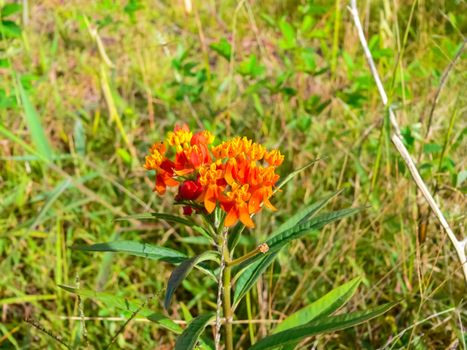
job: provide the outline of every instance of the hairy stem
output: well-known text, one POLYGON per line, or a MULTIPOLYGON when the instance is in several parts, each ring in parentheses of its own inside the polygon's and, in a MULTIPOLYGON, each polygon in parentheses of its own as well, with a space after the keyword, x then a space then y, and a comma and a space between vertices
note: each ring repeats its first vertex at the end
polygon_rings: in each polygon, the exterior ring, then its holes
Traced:
MULTIPOLYGON (((215 328, 215 349, 218 350, 220 349, 220 339, 221 333, 220 335, 221 321, 222 300, 223 282, 223 275, 225 267, 224 253, 224 249, 227 245, 227 230, 224 228, 220 235, 221 239, 219 246, 219 251, 221 254, 221 261, 219 271, 218 282, 217 305, 216 317, 215 328)), ((218 227, 219 225, 218 223, 214 226, 218 227)))

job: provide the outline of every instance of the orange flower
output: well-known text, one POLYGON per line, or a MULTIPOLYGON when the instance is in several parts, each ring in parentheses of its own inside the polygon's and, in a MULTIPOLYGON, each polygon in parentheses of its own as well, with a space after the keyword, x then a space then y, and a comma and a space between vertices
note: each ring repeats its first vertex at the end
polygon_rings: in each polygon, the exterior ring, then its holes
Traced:
POLYGON ((248 202, 251 196, 249 189, 249 185, 247 184, 244 185, 234 184, 229 192, 225 193, 227 194, 221 198, 221 208, 227 212, 227 215, 224 221, 224 225, 227 227, 234 225, 239 219, 246 226, 251 228, 255 226, 251 219, 250 214, 248 207, 248 202))
POLYGON ((165 143, 161 142, 153 145, 150 150, 150 155, 146 156, 145 167, 148 170, 156 170, 156 179, 155 190, 160 194, 164 194, 167 186, 177 186, 178 182, 173 179, 173 173, 174 163, 165 157, 166 149, 165 143))
POLYGON ((273 150, 270 152, 266 153, 265 157, 264 158, 267 163, 272 166, 277 166, 281 165, 284 159, 284 156, 277 150, 273 150))
POLYGON ((200 176, 199 180, 202 186, 204 186, 205 190, 203 198, 204 205, 208 213, 212 213, 216 206, 218 200, 221 194, 224 190, 226 186, 226 182, 224 178, 224 172, 222 164, 220 162, 216 162, 207 167, 200 168, 199 172, 200 176))
POLYGON ((177 125, 174 129, 174 132, 169 132, 167 136, 167 140, 169 144, 170 145, 175 147, 177 153, 181 152, 185 149, 189 147, 192 138, 192 134, 186 124, 185 124, 181 127, 177 125))
MULTIPOLYGON (((243 224, 249 227, 255 227, 250 215, 259 212, 263 204, 272 210, 276 210, 269 200, 273 193, 273 189, 280 176, 275 173, 275 168, 283 162, 284 156, 277 150, 267 151, 265 147, 245 137, 235 137, 216 146, 211 146, 214 138, 210 132, 204 131, 193 134, 186 125, 175 127, 173 132, 169 132, 167 136, 167 143, 173 147, 175 155, 174 162, 165 157, 166 147, 164 143, 157 143, 152 146, 146 160, 145 168, 156 170, 156 191, 161 194, 165 192, 167 186, 179 186, 178 194, 175 199, 179 201, 184 200, 202 203, 207 213, 212 213, 218 205, 226 214, 224 222, 225 226, 232 226, 240 220, 243 224)), ((188 207, 183 209, 186 214, 191 213, 188 207)))
POLYGON ((173 133, 169 133, 169 137, 171 144, 175 146, 177 151, 175 161, 175 174, 182 176, 192 173, 203 165, 211 163, 211 157, 207 145, 213 142, 213 135, 208 131, 199 132, 194 135, 187 128, 179 129, 173 133))

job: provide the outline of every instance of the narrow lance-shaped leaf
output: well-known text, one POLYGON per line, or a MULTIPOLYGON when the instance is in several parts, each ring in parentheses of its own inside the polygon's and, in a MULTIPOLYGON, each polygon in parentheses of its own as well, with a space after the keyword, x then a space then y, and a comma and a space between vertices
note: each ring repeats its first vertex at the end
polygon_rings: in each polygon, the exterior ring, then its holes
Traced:
POLYGON ((233 229, 229 231, 228 236, 228 243, 229 251, 230 251, 232 255, 240 239, 242 233, 245 229, 246 228, 244 224, 240 222, 235 225, 233 229))
POLYGON ((43 157, 48 160, 52 160, 53 153, 52 149, 47 138, 39 116, 35 108, 31 102, 27 93, 23 87, 20 79, 17 79, 18 85, 19 94, 21 99, 24 111, 24 117, 27 125, 30 132, 32 141, 36 148, 39 154, 43 157))
MULTIPOLYGON (((117 308, 132 313, 136 311, 140 308, 140 303, 138 302, 128 300, 124 298, 118 297, 113 294, 99 292, 83 289, 78 289, 62 285, 58 286, 68 292, 75 294, 101 302, 107 307, 111 308, 112 307, 117 308)), ((143 307, 138 311, 138 315, 146 318, 151 321, 159 324, 163 327, 178 334, 182 332, 182 328, 171 320, 162 314, 154 312, 147 308, 143 307)))
POLYGON ((235 278, 237 280, 235 288, 234 301, 236 305, 245 294, 254 284, 260 276, 272 262, 280 249, 284 247, 294 240, 301 238, 306 235, 311 231, 320 229, 327 224, 342 218, 353 214, 361 210, 360 208, 349 208, 338 211, 323 214, 314 218, 307 222, 296 226, 278 234, 266 241, 269 247, 269 250, 265 257, 264 255, 257 255, 243 263, 239 267, 239 271, 235 278), (274 254, 274 257, 266 258, 274 254), (259 259, 260 261, 256 264, 259 259))
POLYGON ((361 208, 349 208, 341 210, 323 214, 314 218, 309 221, 298 225, 280 233, 272 237, 266 241, 269 247, 269 251, 272 252, 276 251, 280 249, 287 244, 294 240, 302 237, 310 231, 313 230, 318 230, 324 227, 325 225, 338 220, 354 214, 362 210, 361 208))
POLYGON ((207 313, 199 316, 192 320, 187 327, 183 332, 177 339, 174 350, 193 350, 200 336, 209 322, 214 316, 214 313, 207 313))
POLYGON ((339 190, 311 204, 307 206, 295 214, 278 227, 275 232, 279 233, 287 230, 299 224, 304 222, 310 218, 314 215, 321 209, 333 198, 340 194, 343 190, 339 190))
POLYGON ((251 265, 241 274, 236 283, 234 294, 234 305, 236 305, 243 297, 246 293, 256 282, 261 275, 269 266, 276 257, 278 253, 276 251, 275 253, 262 256, 261 260, 255 262, 251 265))
POLYGON ((217 260, 218 253, 214 251, 208 251, 196 257, 187 260, 175 268, 170 277, 168 283, 164 301, 164 305, 165 309, 168 309, 171 300, 176 288, 180 285, 183 280, 193 268, 197 264, 203 261, 210 260, 217 260))
MULTIPOLYGON (((301 238, 310 233, 310 231, 315 231, 320 229, 325 226, 325 225, 354 214, 362 210, 361 208, 348 208, 342 210, 326 213, 313 218, 306 222, 302 223, 275 235, 268 239, 265 243, 269 246, 269 250, 267 254, 271 254, 278 251, 292 241, 301 238)), ((240 265, 240 270, 244 269, 245 267, 262 257, 260 255, 256 255, 240 265)))
POLYGON ((362 279, 358 277, 334 289, 319 299, 294 313, 285 319, 273 330, 273 334, 308 323, 323 316, 327 316, 333 313, 348 302, 357 289, 362 279))
POLYGON ((122 240, 124 241, 116 241, 103 243, 99 243, 91 245, 76 245, 72 246, 72 249, 83 251, 106 252, 116 252, 123 253, 155 260, 160 260, 172 263, 179 263, 187 259, 186 255, 182 253, 172 249, 149 244, 132 241, 122 240))
POLYGON ((266 337, 262 339, 252 346, 249 350, 261 350, 272 349, 292 343, 295 343, 309 337, 324 333, 346 329, 362 323, 379 316, 383 314, 399 303, 397 302, 390 303, 380 306, 372 310, 345 314, 334 316, 330 316, 318 319, 302 326, 292 328, 266 337))
POLYGON ((322 159, 317 159, 294 171, 290 173, 283 179, 278 183, 273 193, 275 193, 279 190, 287 183, 297 175, 308 168, 313 164, 322 159))

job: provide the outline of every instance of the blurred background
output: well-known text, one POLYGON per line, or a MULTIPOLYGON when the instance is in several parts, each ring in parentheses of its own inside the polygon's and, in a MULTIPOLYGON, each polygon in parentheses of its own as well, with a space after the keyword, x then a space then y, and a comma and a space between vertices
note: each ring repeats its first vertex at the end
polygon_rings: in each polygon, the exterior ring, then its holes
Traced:
MULTIPOLYGON (((209 129, 218 140, 240 134, 281 150, 287 158, 279 170, 283 177, 313 160, 321 159, 293 180, 272 200, 278 212, 264 211, 255 218, 257 228, 244 234, 238 250, 247 251, 264 240, 273 229, 303 205, 341 188, 345 191, 327 207, 368 206, 362 213, 325 228, 320 234, 293 244, 268 271, 251 295, 252 315, 239 307, 237 319, 280 319, 358 275, 364 282, 344 311, 366 310, 386 302, 401 300, 401 304, 383 316, 356 328, 310 339, 300 345, 300 349, 360 348, 465 349, 467 337, 466 286, 454 249, 419 194, 407 170, 390 141, 387 116, 366 63, 345 0, 325 1, 211 1, 104 0, 100 1, 25 0, 18 2, 0 0, 0 349, 59 349, 61 345, 23 320, 31 317, 47 332, 59 336, 73 348, 103 348, 130 315, 91 298, 80 300, 56 286, 62 284, 103 292, 141 302, 154 295, 150 308, 163 313, 160 301, 172 266, 129 256, 72 251, 70 245, 128 239, 172 247, 192 255, 210 248, 191 231, 161 223, 114 221, 118 217, 153 210, 179 214, 171 193, 161 198, 152 192, 154 178, 141 167, 149 147, 177 124, 187 123, 193 130, 209 129), (85 335, 80 319, 87 316, 85 335)), ((463 48, 467 26, 467 2, 459 0, 358 0, 360 15, 378 69, 402 129, 404 141, 457 236, 465 238, 466 146, 466 63, 463 48)), ((182 321, 215 307, 216 286, 194 270, 179 289, 168 315, 182 321)), ((132 320, 117 337, 115 347, 130 349, 171 349, 176 337, 156 324, 132 320)), ((238 348, 249 348, 252 332, 258 340, 268 332, 270 324, 237 325, 238 348)))

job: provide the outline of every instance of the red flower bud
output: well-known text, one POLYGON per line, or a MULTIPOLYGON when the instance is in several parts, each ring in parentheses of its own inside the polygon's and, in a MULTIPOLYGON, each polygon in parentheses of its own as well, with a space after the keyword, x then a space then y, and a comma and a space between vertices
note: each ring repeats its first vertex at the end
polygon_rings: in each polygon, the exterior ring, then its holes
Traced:
POLYGON ((183 214, 187 216, 191 216, 193 212, 193 211, 192 207, 188 206, 184 206, 183 209, 183 214))
POLYGON ((203 188, 201 184, 200 184, 197 179, 196 181, 189 180, 184 182, 180 185, 179 190, 177 197, 177 200, 195 200, 202 194, 203 190, 203 188))

